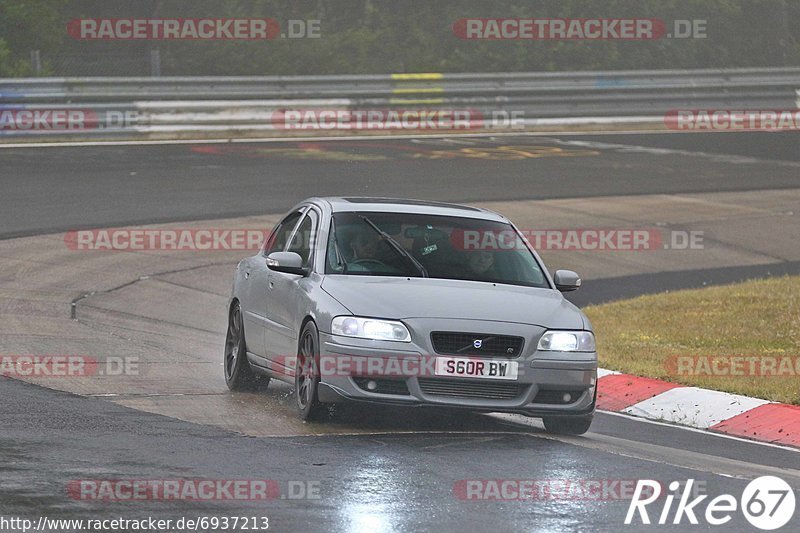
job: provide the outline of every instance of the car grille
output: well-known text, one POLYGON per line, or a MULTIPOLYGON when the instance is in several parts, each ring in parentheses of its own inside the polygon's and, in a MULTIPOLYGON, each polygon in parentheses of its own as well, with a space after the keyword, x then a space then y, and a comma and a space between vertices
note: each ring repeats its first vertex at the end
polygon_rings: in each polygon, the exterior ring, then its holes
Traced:
POLYGON ((497 335, 482 333, 442 332, 431 332, 431 339, 434 351, 440 354, 455 355, 477 355, 489 357, 505 357, 510 358, 520 356, 524 342, 524 338, 515 336, 497 335), (476 341, 480 341, 480 347, 475 347, 476 341))
POLYGON ((360 389, 369 392, 382 394, 401 395, 407 396, 410 394, 404 379, 376 379, 364 377, 353 378, 353 380, 360 389), (373 390, 369 389, 368 384, 371 381, 375 382, 376 386, 373 390))
POLYGON ((519 384, 455 379, 440 379, 418 378, 420 389, 426 394, 440 396, 481 399, 489 399, 506 400, 516 398, 522 394, 528 386, 519 384))

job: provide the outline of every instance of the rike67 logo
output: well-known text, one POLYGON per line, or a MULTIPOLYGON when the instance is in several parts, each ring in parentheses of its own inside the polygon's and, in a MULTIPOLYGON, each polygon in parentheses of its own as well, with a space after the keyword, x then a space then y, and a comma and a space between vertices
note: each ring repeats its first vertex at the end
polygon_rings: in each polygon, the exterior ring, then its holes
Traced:
MULTIPOLYGON (((701 495, 691 499, 694 480, 689 478, 683 486, 682 492, 677 494, 682 485, 677 481, 671 482, 668 487, 670 492, 662 499, 662 485, 656 480, 638 480, 624 523, 628 525, 639 522, 647 525, 654 523, 659 525, 688 523, 697 526, 703 518, 708 525, 720 526, 730 523, 738 512, 742 513, 751 526, 760 530, 776 530, 787 524, 794 515, 796 503, 795 493, 791 486, 782 479, 774 476, 762 476, 750 482, 744 490, 739 501, 731 494, 722 494, 707 502, 703 512, 701 505, 709 495, 701 495), (663 501, 663 506, 658 514, 651 517, 648 511, 648 505, 663 501), (678 502, 673 511, 673 504, 677 498, 678 502)), ((659 509, 650 509, 651 512, 659 509)))

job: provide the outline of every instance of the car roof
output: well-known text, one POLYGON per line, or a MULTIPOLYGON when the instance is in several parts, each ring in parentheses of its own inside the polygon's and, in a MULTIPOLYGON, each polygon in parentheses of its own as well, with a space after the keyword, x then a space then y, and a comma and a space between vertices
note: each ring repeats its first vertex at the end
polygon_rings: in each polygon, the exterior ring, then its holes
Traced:
POLYGON ((307 201, 312 202, 317 201, 326 202, 330 207, 332 212, 377 212, 400 213, 410 213, 482 219, 507 222, 504 216, 486 209, 464 205, 425 200, 376 197, 326 197, 322 198, 313 198, 307 201))

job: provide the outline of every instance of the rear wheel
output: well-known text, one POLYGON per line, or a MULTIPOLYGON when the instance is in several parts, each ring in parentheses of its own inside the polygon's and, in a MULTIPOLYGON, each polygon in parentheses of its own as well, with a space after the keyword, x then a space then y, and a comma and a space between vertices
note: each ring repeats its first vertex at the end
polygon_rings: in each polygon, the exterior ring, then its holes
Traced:
POLYGON ((556 434, 577 435, 581 435, 585 433, 589 430, 593 419, 592 415, 583 416, 547 417, 543 418, 544 425, 547 431, 556 434))
POLYGON ((320 379, 319 364, 318 332, 314 323, 310 321, 304 327, 300 336, 295 372, 295 396, 299 414, 303 420, 314 420, 320 418, 326 411, 326 405, 319 402, 317 392, 320 379))
POLYGON ((257 375, 253 372, 247 359, 246 348, 246 342, 240 305, 237 301, 232 307, 230 312, 224 354, 224 372, 226 384, 231 391, 253 390, 266 387, 270 381, 270 377, 257 375))

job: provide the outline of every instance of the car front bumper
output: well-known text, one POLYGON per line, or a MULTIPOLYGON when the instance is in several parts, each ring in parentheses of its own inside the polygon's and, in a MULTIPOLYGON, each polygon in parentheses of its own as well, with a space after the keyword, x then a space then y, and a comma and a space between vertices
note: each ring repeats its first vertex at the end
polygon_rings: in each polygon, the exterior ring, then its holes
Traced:
POLYGON ((408 320, 415 342, 399 343, 363 340, 320 333, 321 382, 318 391, 320 401, 333 402, 348 400, 416 406, 439 406, 493 412, 512 412, 535 416, 569 416, 592 414, 595 407, 597 376, 597 354, 593 352, 576 353, 538 352, 534 349, 545 329, 537 326, 491 322, 476 324, 472 321, 435 320, 425 319, 424 335, 420 334, 423 324, 408 320), (436 357, 462 357, 467 359, 502 360, 478 356, 458 356, 434 353, 428 331, 473 331, 477 329, 503 335, 523 336, 525 344, 519 356, 501 361, 515 361, 518 365, 518 377, 514 380, 437 376, 433 373, 436 357))

